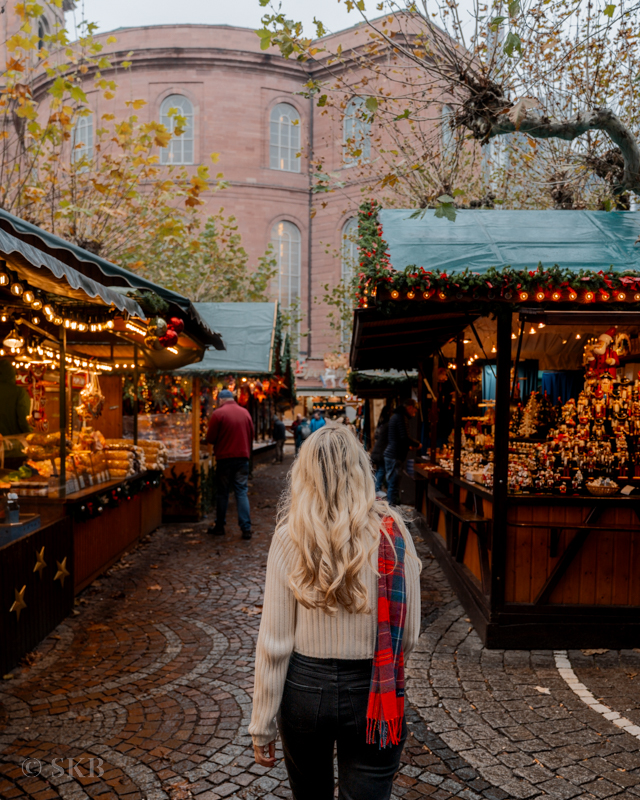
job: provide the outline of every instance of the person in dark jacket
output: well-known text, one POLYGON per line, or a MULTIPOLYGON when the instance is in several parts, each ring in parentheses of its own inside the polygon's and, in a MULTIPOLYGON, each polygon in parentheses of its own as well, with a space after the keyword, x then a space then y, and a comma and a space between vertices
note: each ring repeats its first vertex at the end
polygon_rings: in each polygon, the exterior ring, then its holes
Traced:
POLYGON ((384 406, 380 414, 374 434, 374 443, 370 454, 371 460, 375 468, 375 485, 376 495, 383 495, 383 484, 385 481, 385 473, 384 452, 388 444, 388 433, 390 414, 390 406, 384 406))
MULTIPOLYGON (((30 410, 31 403, 28 393, 25 388, 16 385, 15 370, 10 361, 2 359, 0 363, 0 439, 28 433, 32 430, 27 421, 30 410)), ((24 455, 19 439, 5 439, 0 446, 4 451, 5 467, 14 468, 21 465, 24 455)))
POLYGON ((276 414, 274 418, 273 431, 273 437, 276 447, 274 463, 283 463, 283 449, 286 436, 286 428, 284 423, 280 414, 276 414))
POLYGON ((406 427, 406 421, 410 418, 414 417, 417 412, 416 402, 409 397, 399 406, 395 410, 389 422, 388 435, 388 444, 384 451, 384 460, 387 485, 387 501, 394 506, 399 502, 398 488, 400 471, 408 453, 410 447, 420 447, 421 443, 409 436, 406 427))

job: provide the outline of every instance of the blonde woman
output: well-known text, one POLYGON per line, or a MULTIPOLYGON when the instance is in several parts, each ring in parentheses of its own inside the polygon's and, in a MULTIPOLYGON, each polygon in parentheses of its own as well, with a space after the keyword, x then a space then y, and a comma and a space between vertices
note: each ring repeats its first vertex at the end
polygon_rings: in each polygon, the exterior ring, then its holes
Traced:
POLYGON ((289 475, 290 485, 281 506, 269 554, 262 620, 257 645, 253 710, 250 727, 257 764, 271 768, 275 763, 276 716, 294 800, 331 800, 334 796, 333 754, 337 744, 339 797, 343 800, 388 800, 406 736, 404 716, 404 660, 418 638, 420 621, 419 561, 411 538, 400 516, 384 502, 376 499, 371 463, 360 443, 345 426, 321 428, 305 441, 289 475))

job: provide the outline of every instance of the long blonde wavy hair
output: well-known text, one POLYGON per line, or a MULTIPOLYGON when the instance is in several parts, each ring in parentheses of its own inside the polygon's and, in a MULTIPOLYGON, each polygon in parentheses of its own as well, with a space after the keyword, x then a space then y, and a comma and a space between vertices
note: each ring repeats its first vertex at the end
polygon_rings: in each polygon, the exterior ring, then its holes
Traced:
POLYGON ((298 602, 306 608, 319 608, 334 616, 339 605, 353 613, 371 613, 366 587, 362 580, 362 570, 368 563, 376 567, 372 557, 379 544, 382 517, 392 516, 405 538, 409 535, 401 517, 385 501, 377 500, 370 458, 353 433, 345 427, 327 427, 315 432, 304 442, 289 474, 288 487, 280 504, 276 532, 291 539, 295 546, 289 581, 298 602))

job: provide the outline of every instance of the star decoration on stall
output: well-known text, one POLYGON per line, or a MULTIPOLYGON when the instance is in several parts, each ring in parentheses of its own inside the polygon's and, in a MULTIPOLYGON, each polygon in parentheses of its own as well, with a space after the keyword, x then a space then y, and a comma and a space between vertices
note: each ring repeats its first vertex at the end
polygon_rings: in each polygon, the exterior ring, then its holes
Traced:
POLYGON ((21 590, 14 589, 14 595, 15 599, 10 609, 10 613, 15 611, 17 615, 17 620, 19 621, 21 610, 27 607, 26 603, 24 601, 24 596, 26 588, 24 584, 21 590))
POLYGON ((38 572, 41 580, 42 578, 42 571, 47 565, 44 559, 44 553, 45 547, 43 546, 39 552, 36 552, 36 556, 37 560, 33 570, 33 572, 38 572))
POLYGON ((70 576, 70 572, 66 568, 67 557, 63 558, 62 562, 56 560, 57 567, 57 571, 53 581, 60 580, 61 586, 64 586, 64 581, 66 577, 70 576))

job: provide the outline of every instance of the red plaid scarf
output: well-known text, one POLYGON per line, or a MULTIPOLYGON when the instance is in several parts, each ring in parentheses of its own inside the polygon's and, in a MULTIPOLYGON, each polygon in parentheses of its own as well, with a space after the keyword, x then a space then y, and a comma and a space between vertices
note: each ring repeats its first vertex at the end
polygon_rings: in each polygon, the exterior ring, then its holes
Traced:
POLYGON ((404 659, 402 647, 403 632, 406 615, 406 594, 404 565, 405 547, 403 536, 391 517, 384 517, 382 524, 388 536, 381 533, 378 555, 378 627, 367 713, 367 743, 374 743, 378 734, 380 748, 391 744, 399 744, 404 716, 404 659))

